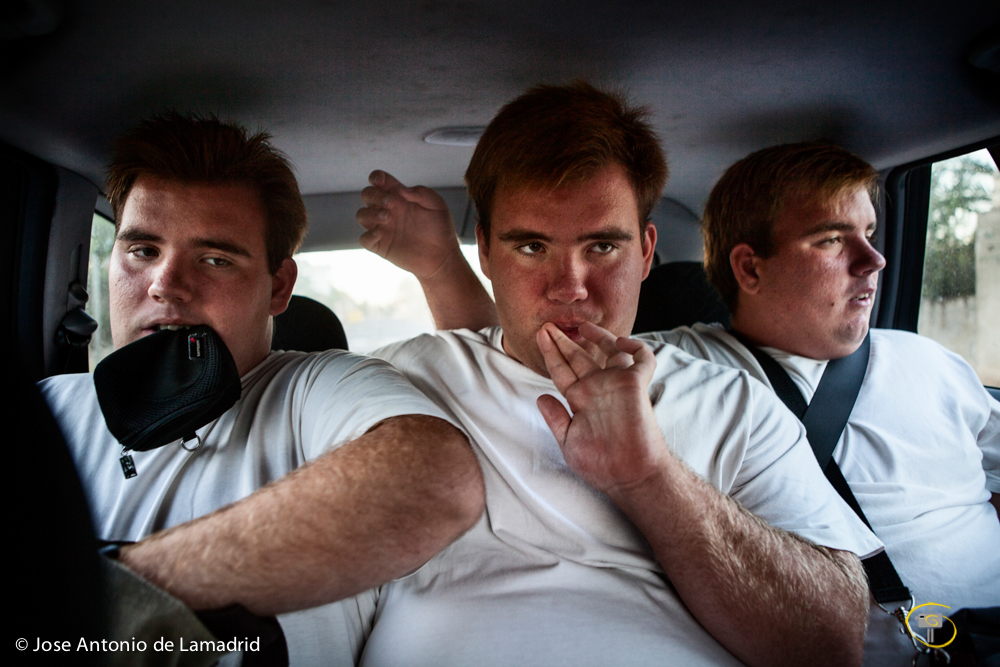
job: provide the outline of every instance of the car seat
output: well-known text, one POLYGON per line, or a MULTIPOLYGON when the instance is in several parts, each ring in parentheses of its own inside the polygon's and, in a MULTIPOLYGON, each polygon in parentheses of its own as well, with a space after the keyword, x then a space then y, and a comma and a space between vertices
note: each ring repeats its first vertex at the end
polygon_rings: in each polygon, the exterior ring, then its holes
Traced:
POLYGON ((663 264, 652 269, 641 287, 637 315, 632 334, 667 330, 697 322, 708 323, 718 322, 728 327, 730 323, 729 314, 718 293, 709 283, 701 262, 689 261, 679 261, 663 264))
POLYGON ((271 350, 292 350, 306 352, 317 352, 332 349, 348 350, 348 344, 345 332, 339 319, 327 306, 310 298, 293 294, 286 310, 274 318, 274 328, 271 350))

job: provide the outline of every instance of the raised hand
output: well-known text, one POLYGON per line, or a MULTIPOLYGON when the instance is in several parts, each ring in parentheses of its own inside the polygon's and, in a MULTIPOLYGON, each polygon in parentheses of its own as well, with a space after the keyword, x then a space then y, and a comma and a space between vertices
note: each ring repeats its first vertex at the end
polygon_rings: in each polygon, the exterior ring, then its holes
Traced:
POLYGON ((459 244, 450 212, 444 200, 433 190, 424 186, 406 187, 390 174, 376 169, 369 176, 370 186, 362 190, 362 199, 366 206, 357 212, 356 219, 366 231, 360 237, 361 245, 421 279, 431 277, 456 255, 460 255, 459 244))
POLYGON ((663 457, 669 456, 655 419, 647 389, 656 366, 653 352, 642 342, 627 338, 617 338, 609 332, 591 323, 583 323, 578 330, 597 349, 591 353, 570 339, 554 325, 546 323, 539 332, 537 340, 551 378, 570 406, 572 416, 554 396, 544 395, 538 399, 538 407, 561 448, 568 466, 590 485, 614 498, 617 492, 638 485, 662 471, 663 457))

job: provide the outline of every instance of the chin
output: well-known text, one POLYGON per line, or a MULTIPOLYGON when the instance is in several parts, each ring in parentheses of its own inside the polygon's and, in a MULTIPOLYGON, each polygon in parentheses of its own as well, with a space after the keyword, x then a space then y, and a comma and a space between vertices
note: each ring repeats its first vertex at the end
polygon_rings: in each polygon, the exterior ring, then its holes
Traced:
POLYGON ((866 321, 863 325, 846 328, 840 331, 835 341, 831 341, 831 351, 836 353, 829 358, 837 358, 847 356, 857 350, 863 341, 868 332, 868 325, 866 321))

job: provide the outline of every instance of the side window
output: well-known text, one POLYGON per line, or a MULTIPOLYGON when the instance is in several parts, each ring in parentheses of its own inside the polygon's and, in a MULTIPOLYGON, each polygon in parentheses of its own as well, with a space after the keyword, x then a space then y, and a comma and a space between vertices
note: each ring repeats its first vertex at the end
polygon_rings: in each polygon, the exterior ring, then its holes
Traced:
POLYGON ((985 385, 1000 386, 1000 173, 989 152, 982 150, 933 164, 924 268, 917 330, 964 357, 977 372, 985 385))
POLYGON ((113 350, 110 326, 109 293, 108 286, 108 269, 115 232, 114 223, 100 214, 95 212, 92 225, 88 273, 88 282, 87 289, 89 298, 86 310, 98 323, 98 328, 93 335, 89 347, 89 363, 91 372, 101 360, 113 350))

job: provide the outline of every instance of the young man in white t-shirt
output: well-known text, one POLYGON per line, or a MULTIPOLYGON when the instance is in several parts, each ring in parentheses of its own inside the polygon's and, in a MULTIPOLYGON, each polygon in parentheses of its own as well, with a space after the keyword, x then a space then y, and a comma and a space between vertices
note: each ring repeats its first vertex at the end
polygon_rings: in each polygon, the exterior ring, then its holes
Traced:
MULTIPOLYGON (((1000 489, 1000 404, 987 393, 973 369, 960 357, 927 338, 903 331, 872 330, 868 364, 862 387, 833 457, 916 604, 937 603, 952 609, 1000 605, 1000 524, 996 511, 1000 489)), ((868 334, 870 315, 884 258, 870 243, 876 229, 877 172, 862 159, 834 145, 807 143, 776 146, 753 153, 729 168, 711 192, 703 218, 707 275, 732 314, 732 328, 774 358, 784 368, 809 403, 829 362, 854 353, 868 334)), ((746 369, 763 382, 770 384, 761 366, 744 344, 720 327, 697 325, 655 335, 699 357, 746 369)), ((865 662, 872 665, 909 664, 914 648, 898 631, 898 623, 873 605, 865 662)))
MULTIPOLYGON (((117 349, 163 328, 205 324, 216 330, 232 354, 242 382, 242 397, 227 413, 198 429, 200 448, 177 442, 133 455, 138 476, 126 480, 118 463, 121 447, 105 426, 91 374, 51 377, 39 385, 63 432, 84 486, 99 539, 139 541, 120 550, 120 562, 197 610, 222 608, 237 603, 262 616, 294 611, 345 598, 413 570, 467 529, 482 514, 483 482, 466 437, 432 404, 385 362, 338 351, 316 354, 270 352, 273 317, 285 309, 297 276, 293 253, 306 231, 305 209, 289 164, 262 133, 252 135, 239 125, 173 114, 146 120, 118 140, 106 189, 115 212, 116 234, 109 270, 112 337, 117 349)), ((292 659, 331 661, 329 650, 350 650, 345 662, 355 660, 361 647, 325 646, 319 634, 302 638, 311 654, 301 657, 289 640, 292 659)), ((343 613, 334 607, 325 625, 336 625, 343 613)))
MULTIPOLYGON (((996 512, 1000 489, 1000 404, 990 397, 967 362, 928 339, 901 331, 872 330, 870 359, 862 388, 833 457, 917 604, 936 602, 953 608, 1000 604, 1000 526, 996 512)), ((883 258, 871 244, 876 222, 872 199, 876 192, 877 172, 861 159, 832 145, 796 144, 761 150, 732 166, 713 189, 705 210, 706 267, 712 282, 732 312, 732 326, 779 362, 809 403, 829 361, 853 353, 865 337, 883 258)), ((423 282, 439 327, 488 326, 497 320, 489 298, 461 259, 444 203, 426 188, 406 188, 386 174, 376 171, 367 199, 382 202, 385 235, 393 231, 406 241, 393 249, 405 265, 405 248, 423 244, 415 271, 441 266, 423 282)), ((641 337, 670 343, 699 358, 745 370, 770 387, 767 375, 748 348, 722 326, 697 324, 641 337)), ((899 632, 898 622, 872 605, 865 664, 910 664, 914 646, 899 632)))
MULTIPOLYGON (((388 347, 375 354, 389 360, 467 430, 479 456, 487 486, 487 514, 472 530, 411 576, 383 587, 362 664, 655 664, 671 658, 681 664, 853 664, 860 661, 867 598, 857 558, 841 548, 868 555, 875 543, 826 484, 793 417, 763 386, 741 373, 693 358, 670 346, 626 340, 634 320, 640 284, 649 271, 657 231, 647 220, 667 177, 664 156, 641 111, 585 84, 535 88, 502 108, 478 144, 466 177, 480 217, 477 235, 483 269, 494 285, 500 327, 439 333, 388 347), (781 529, 768 526, 740 504, 781 529)), ((408 215, 442 217, 444 204, 425 189, 407 189, 379 171, 364 196, 362 244, 418 275, 428 295, 439 327, 491 325, 492 305, 469 312, 476 299, 460 292, 482 290, 462 260, 453 232, 406 225, 408 215)))

